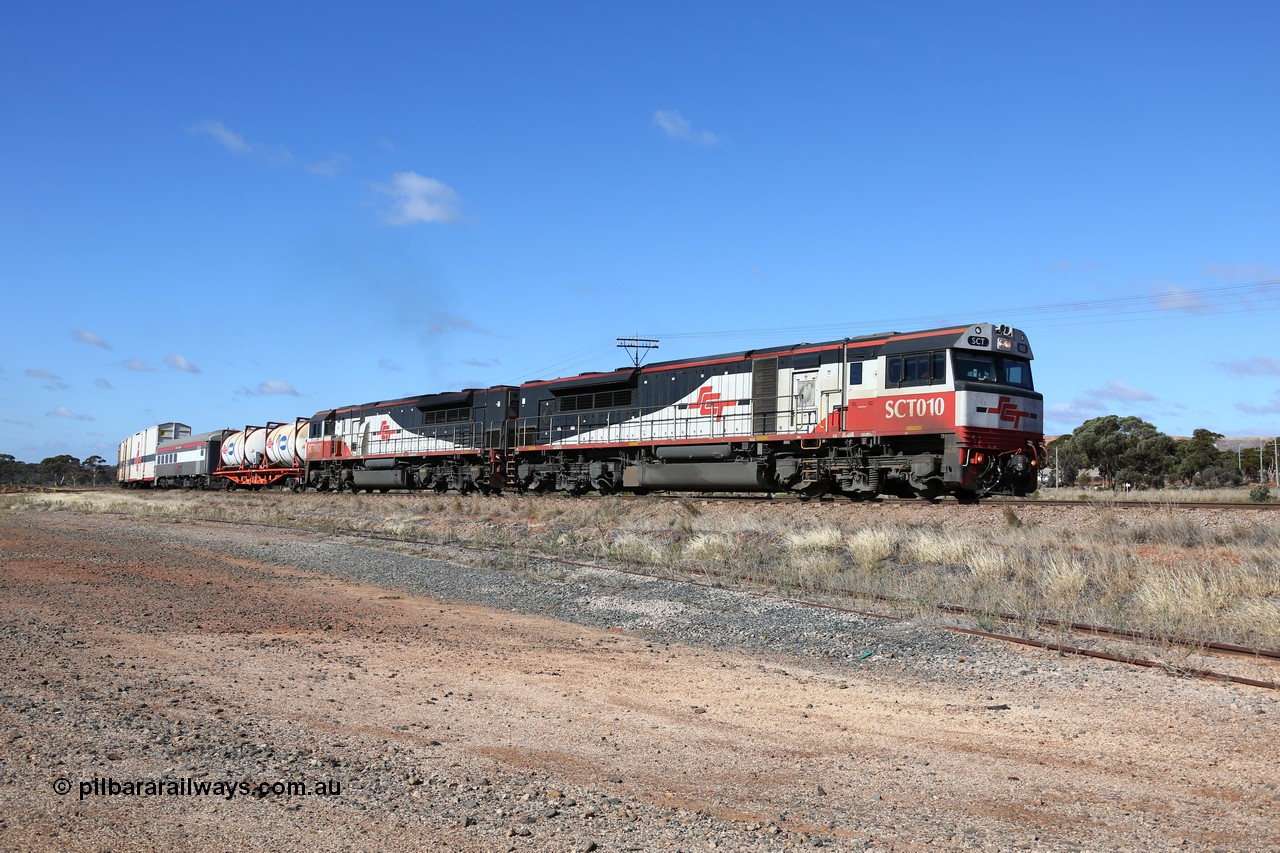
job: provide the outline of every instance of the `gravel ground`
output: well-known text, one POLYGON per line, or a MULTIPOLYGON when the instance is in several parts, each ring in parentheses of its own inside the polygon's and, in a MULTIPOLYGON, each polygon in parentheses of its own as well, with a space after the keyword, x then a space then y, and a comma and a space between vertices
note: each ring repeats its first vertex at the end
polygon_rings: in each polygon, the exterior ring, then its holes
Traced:
POLYGON ((87 514, 11 511, 0 515, 0 837, 19 849, 148 849, 179 844, 258 849, 680 850, 887 849, 1271 849, 1280 829, 1275 749, 1279 711, 1274 693, 1189 680, 975 640, 922 624, 883 621, 736 592, 547 562, 500 572, 313 535, 214 525, 150 522, 87 514), (100 794, 99 789, 153 780, 181 786, 222 784, 222 794, 100 794), (272 783, 306 782, 308 795, 269 792, 272 783), (321 796, 314 788, 337 781, 341 791, 321 796))

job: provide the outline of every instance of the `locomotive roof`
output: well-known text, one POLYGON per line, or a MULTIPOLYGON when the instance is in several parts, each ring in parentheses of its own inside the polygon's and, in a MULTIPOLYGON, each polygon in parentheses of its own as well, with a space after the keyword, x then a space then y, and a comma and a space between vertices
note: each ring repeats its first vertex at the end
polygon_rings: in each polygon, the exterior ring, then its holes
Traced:
MULTIPOLYGON (((909 332, 891 331, 813 343, 808 342, 655 362, 639 367, 625 366, 609 371, 586 372, 576 376, 526 381, 521 387, 536 385, 554 385, 556 391, 577 387, 600 386, 625 383, 637 374, 698 365, 740 361, 747 359, 830 349, 848 345, 859 346, 883 345, 896 351, 898 344, 905 351, 916 345, 920 340, 935 337, 945 340, 949 345, 971 328, 973 333, 991 335, 996 327, 989 323, 977 323, 970 326, 963 324, 909 332)), ((1010 334, 1022 334, 1016 329, 1007 329, 1010 334)), ((1029 347, 1025 356, 1031 358, 1029 347)))
MULTIPOLYGON (((951 338, 963 334, 970 326, 963 324, 909 332, 891 331, 818 342, 807 342, 712 355, 657 362, 641 367, 642 371, 682 366, 692 362, 700 363, 726 361, 828 349, 848 345, 886 345, 932 337, 951 338)), ((972 325, 976 332, 981 327, 985 327, 990 335, 991 324, 976 323, 972 325)), ((1010 329, 1010 333, 1018 333, 1017 329, 1010 329)))
POLYGON ((475 394, 499 390, 516 390, 516 386, 497 385, 485 388, 473 388, 422 395, 411 396, 383 401, 377 401, 319 410, 309 420, 322 420, 331 414, 370 409, 390 408, 397 406, 411 406, 419 408, 433 408, 447 406, 457 407, 471 404, 475 394))
MULTIPOLYGON (((321 420, 332 414, 368 409, 407 405, 425 408, 466 405, 471 402, 474 394, 495 390, 553 384, 557 391, 580 387, 596 387, 629 383, 637 374, 695 365, 739 361, 747 359, 830 349, 850 345, 876 346, 883 345, 898 351, 896 344, 910 348, 922 339, 935 338, 959 342, 959 337, 971 329, 971 334, 992 335, 999 333, 1018 336, 1024 343, 1026 338, 1018 329, 988 323, 954 325, 908 332, 890 331, 812 343, 807 342, 662 361, 636 367, 626 366, 604 371, 588 371, 575 376, 527 380, 519 386, 505 385, 406 397, 387 401, 379 401, 320 410, 310 420, 321 420)), ((1029 347, 1025 346, 1025 357, 1032 358, 1029 347)))

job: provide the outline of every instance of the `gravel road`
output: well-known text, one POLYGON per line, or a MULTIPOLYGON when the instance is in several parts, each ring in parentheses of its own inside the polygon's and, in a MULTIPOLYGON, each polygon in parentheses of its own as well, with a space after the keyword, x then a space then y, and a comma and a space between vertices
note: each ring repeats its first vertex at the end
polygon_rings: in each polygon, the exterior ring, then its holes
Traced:
POLYGON ((311 534, 199 523, 177 524, 81 513, 13 510, 0 514, 0 838, 18 849, 151 849, 176 845, 248 849, 680 850, 891 849, 1069 850, 1176 849, 1264 850, 1280 835, 1280 776, 1275 763, 1280 707, 1274 694, 998 645, 911 623, 882 621, 749 594, 550 563, 501 571, 462 566, 407 549, 388 550, 311 534))

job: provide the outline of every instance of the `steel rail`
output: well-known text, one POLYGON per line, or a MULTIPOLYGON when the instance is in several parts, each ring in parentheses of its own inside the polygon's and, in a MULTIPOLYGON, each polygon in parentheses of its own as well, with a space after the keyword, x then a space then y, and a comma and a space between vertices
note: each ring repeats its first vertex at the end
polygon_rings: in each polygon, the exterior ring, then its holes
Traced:
MULTIPOLYGON (((942 625, 943 630, 1084 657, 1106 660, 1139 667, 1160 669, 1172 674, 1280 691, 1280 683, 1249 678, 1203 669, 1178 667, 1147 659, 1118 655, 1054 642, 1015 637, 974 629, 942 625)), ((491 553, 511 553, 513 548, 455 542, 447 543, 414 538, 396 537, 350 528, 335 528, 327 531, 257 522, 207 518, 195 518, 191 521, 233 526, 252 527, 296 533, 317 533, 401 544, 491 553)), ((522 551, 525 557, 535 557, 559 564, 619 573, 642 578, 686 584, 707 589, 732 589, 723 584, 680 578, 618 566, 608 566, 531 551, 522 551)), ((736 591, 762 598, 772 597, 777 600, 802 606, 897 622, 904 621, 902 617, 866 611, 777 594, 772 595, 766 590, 737 589, 736 591)), ((1280 657, 1280 652, 1242 647, 1232 647, 1260 657, 1280 657)), ((1151 639, 1137 632, 1124 632, 1116 628, 1116 636, 1132 633, 1136 635, 1133 639, 1151 639)), ((963 608, 953 605, 941 605, 936 609, 956 608, 951 612, 964 612, 963 608)), ((867 597, 892 603, 893 599, 872 595, 867 597)), ((1208 647, 1208 643, 1190 642, 1186 645, 1208 647)), ((106 514, 128 517, 126 513, 110 512, 106 514)))
MULTIPOLYGON (((1247 678, 1203 669, 1177 667, 1145 659, 1112 654, 1054 642, 1020 638, 973 629, 943 625, 945 630, 1081 656, 1107 660, 1136 666, 1162 669, 1170 673, 1269 689, 1280 689, 1280 683, 1247 678)), ((1091 630, 1124 638, 1163 641, 1194 647, 1215 647, 1255 656, 1280 659, 1280 651, 1259 649, 1206 642, 1179 640, 1100 626, 1075 625, 1058 620, 1045 619, 1036 623, 1070 627, 1074 630, 1091 630)), ((621 566, 609 566, 537 552, 523 551, 524 556, 533 556, 563 565, 615 572, 632 576, 678 583, 709 589, 727 589, 726 585, 687 578, 678 578, 621 566)), ((385 536, 357 530, 339 528, 336 532, 353 537, 404 544, 415 544, 441 548, 452 548, 491 553, 511 553, 508 547, 435 542, 427 540, 385 536)), ((815 609, 823 609, 889 621, 903 621, 902 617, 872 612, 782 595, 771 595, 765 590, 738 589, 737 591, 763 598, 770 598, 815 609)), ((954 605, 938 605, 937 610, 975 615, 976 611, 954 605)), ((891 604, 894 600, 879 596, 870 596, 891 604)), ((1018 621, 1016 617, 1000 614, 999 618, 1018 621)), ((712 577, 702 572, 703 577, 712 577)))

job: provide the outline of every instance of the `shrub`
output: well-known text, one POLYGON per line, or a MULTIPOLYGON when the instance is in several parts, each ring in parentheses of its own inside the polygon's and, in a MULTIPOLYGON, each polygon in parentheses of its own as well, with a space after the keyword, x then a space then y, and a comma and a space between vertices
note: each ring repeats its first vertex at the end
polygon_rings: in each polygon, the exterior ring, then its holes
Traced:
POLYGON ((1260 503, 1271 501, 1271 494, 1268 486, 1260 484, 1252 488, 1249 493, 1249 499, 1251 502, 1260 503))
POLYGON ((1240 486, 1243 482, 1243 477, 1239 470, 1221 466, 1214 466, 1197 473, 1192 477, 1192 484, 1198 488, 1218 488, 1234 486, 1240 486))

